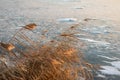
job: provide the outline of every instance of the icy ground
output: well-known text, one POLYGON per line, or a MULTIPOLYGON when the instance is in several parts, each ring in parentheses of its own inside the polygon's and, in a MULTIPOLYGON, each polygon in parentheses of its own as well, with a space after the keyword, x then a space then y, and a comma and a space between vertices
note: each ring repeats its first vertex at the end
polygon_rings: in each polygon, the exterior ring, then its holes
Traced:
POLYGON ((113 2, 118 0, 103 1, 105 0, 58 0, 28 0, 0 0, 0 41, 5 41, 7 42, 13 35, 16 31, 26 24, 30 23, 34 23, 38 24, 38 26, 36 32, 39 36, 43 30, 44 31, 48 30, 50 32, 47 33, 48 39, 53 38, 58 34, 68 28, 72 25, 77 24, 79 24, 78 28, 79 34, 75 35, 86 45, 81 49, 85 55, 87 60, 94 64, 99 64, 101 65, 101 69, 97 71, 97 75, 94 80, 119 80, 120 78, 120 30, 118 22, 119 24, 120 16, 119 18, 120 7, 118 6, 118 2, 113 2), (89 18, 87 19, 85 21, 85 18, 89 18))

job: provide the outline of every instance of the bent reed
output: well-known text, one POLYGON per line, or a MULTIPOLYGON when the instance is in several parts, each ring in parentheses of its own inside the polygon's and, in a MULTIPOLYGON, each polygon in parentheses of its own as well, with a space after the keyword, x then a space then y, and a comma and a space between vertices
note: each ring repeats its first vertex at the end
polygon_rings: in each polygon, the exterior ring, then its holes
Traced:
POLYGON ((36 44, 36 45, 39 43, 30 43, 32 40, 27 37, 19 37, 23 39, 17 39, 18 37, 18 35, 15 35, 19 33, 19 35, 26 36, 27 35, 23 35, 23 32, 22 30, 26 31, 26 29, 30 30, 30 31, 38 25, 34 24, 28 24, 28 25, 23 28, 25 29, 20 30, 22 33, 19 32, 15 34, 14 39, 11 39, 10 43, 7 43, 10 45, 4 44, 6 43, 1 42, 0 47, 0 80, 93 80, 92 69, 95 68, 91 64, 87 62, 83 59, 83 55, 81 51, 79 49, 78 44, 80 43, 74 35, 73 33, 66 33, 66 31, 57 36, 56 40, 52 40, 34 47, 32 47, 36 44), (14 55, 9 55, 12 53, 14 53, 14 55), (24 41, 28 42, 28 43, 24 43, 24 41), (29 43, 29 45, 27 44, 29 43), (11 47, 12 45, 12 49, 11 47), (24 48, 21 48, 22 47, 24 48))

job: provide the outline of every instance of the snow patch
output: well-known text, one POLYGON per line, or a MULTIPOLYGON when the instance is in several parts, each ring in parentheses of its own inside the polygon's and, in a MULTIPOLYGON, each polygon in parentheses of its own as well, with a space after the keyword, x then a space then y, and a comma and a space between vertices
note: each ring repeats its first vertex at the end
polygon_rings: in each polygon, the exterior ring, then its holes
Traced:
POLYGON ((115 61, 111 62, 111 65, 119 69, 120 69, 120 61, 115 61))
POLYGON ((76 22, 78 20, 75 18, 61 18, 57 20, 60 22, 76 22))
POLYGON ((92 39, 84 38, 78 38, 81 40, 87 41, 93 43, 106 46, 110 45, 110 43, 103 41, 97 41, 92 39))
POLYGON ((98 74, 97 77, 105 78, 107 76, 100 74, 98 74))
POLYGON ((104 69, 98 71, 102 72, 103 74, 112 75, 120 75, 120 71, 114 67, 110 66, 100 66, 104 69))
POLYGON ((97 55, 97 56, 108 59, 109 60, 118 60, 118 58, 114 57, 110 57, 101 55, 97 55))

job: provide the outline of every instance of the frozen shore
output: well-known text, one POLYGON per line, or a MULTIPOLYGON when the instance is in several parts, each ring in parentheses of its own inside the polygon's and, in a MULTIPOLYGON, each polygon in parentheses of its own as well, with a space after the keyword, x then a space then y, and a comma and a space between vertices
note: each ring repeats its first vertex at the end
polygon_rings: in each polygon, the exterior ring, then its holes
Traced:
POLYGON ((108 78, 109 80, 109 76, 113 75, 112 80, 116 80, 114 75, 117 75, 117 77, 120 77, 120 70, 118 66, 120 65, 120 48, 120 35, 119 37, 120 31, 120 26, 119 28, 120 18, 119 14, 120 12, 120 4, 119 6, 120 1, 118 0, 59 0, 28 0, 0 0, 0 41, 9 40, 16 31, 20 28, 26 24, 31 23, 35 23, 40 26, 38 26, 36 32, 37 30, 38 36, 43 31, 49 30, 47 31, 49 31, 47 35, 50 39, 52 35, 53 36, 52 38, 67 28, 76 24, 79 24, 80 29, 78 29, 79 33, 85 35, 76 35, 81 38, 79 39, 86 45, 86 49, 84 50, 83 50, 86 56, 91 63, 100 64, 101 64, 102 68, 99 73, 101 75, 105 74, 104 75, 105 80, 108 78), (111 73, 108 72, 112 71, 111 72, 111 73))

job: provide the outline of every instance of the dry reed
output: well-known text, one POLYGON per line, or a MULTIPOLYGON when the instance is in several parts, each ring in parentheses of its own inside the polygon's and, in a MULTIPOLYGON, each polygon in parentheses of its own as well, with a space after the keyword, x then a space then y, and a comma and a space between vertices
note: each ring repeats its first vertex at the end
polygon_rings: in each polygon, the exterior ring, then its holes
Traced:
MULTIPOLYGON (((9 60, 12 62, 8 64, 8 61, 6 64, 5 60, 1 60, 0 58, 0 80, 93 80, 93 76, 91 72, 91 69, 93 69, 93 65, 84 61, 82 54, 83 55, 79 50, 79 49, 75 47, 79 43, 73 44, 72 45, 72 41, 68 41, 70 40, 65 36, 74 36, 74 34, 70 34, 70 35, 63 33, 59 36, 58 35, 59 39, 57 40, 52 40, 41 45, 40 46, 37 50, 33 48, 33 49, 27 47, 26 49, 21 52, 20 50, 18 51, 18 46, 15 45, 15 50, 19 52, 19 54, 25 54, 25 56, 19 57, 20 58, 16 57, 13 58, 9 57, 9 60)), ((27 28, 25 29, 30 29, 31 31, 31 25, 29 25, 25 27, 27 28)), ((11 45, 7 47, 8 50, 12 50, 13 48, 14 47, 10 48, 10 49, 8 48, 12 46, 11 45)), ((29 46, 33 46, 32 42, 29 46)), ((3 56, 5 57, 5 55, 0 55, 3 56)), ((35 25, 33 24, 32 24, 33 26, 35 25)), ((3 44, 0 45, 3 46, 3 44)), ((25 39, 24 37, 23 39, 25 39)), ((19 42, 21 42, 20 40, 19 42)), ((21 45, 20 43, 19 45, 21 45)))

